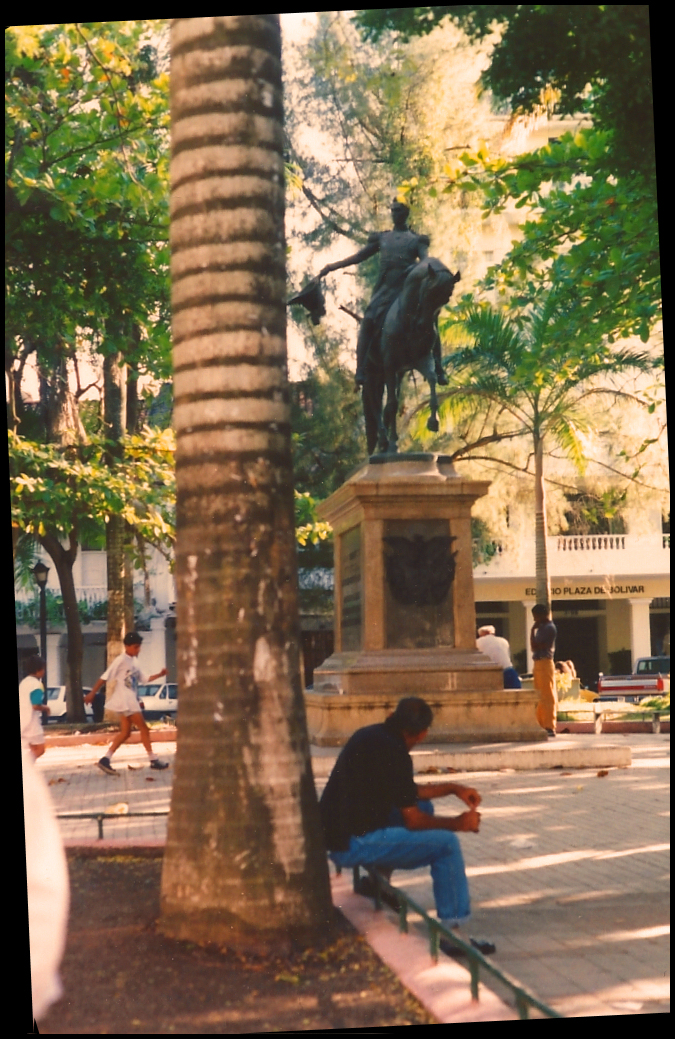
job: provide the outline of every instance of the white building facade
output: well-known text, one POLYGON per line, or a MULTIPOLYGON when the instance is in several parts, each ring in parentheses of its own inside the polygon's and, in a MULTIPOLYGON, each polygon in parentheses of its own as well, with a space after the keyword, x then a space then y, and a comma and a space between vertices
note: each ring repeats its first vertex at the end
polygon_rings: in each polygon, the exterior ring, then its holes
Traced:
MULTIPOLYGON (((556 659, 572 659, 584 684, 592 687, 599 673, 619 673, 630 671, 639 657, 670 652, 669 548, 671 535, 657 531, 648 535, 614 534, 557 535, 547 538, 553 619, 558 629, 556 659)), ((535 602, 535 537, 521 537, 516 548, 498 550, 490 561, 473 569, 478 623, 492 623, 509 642, 520 672, 531 671, 532 662, 529 644, 531 609, 535 602)))

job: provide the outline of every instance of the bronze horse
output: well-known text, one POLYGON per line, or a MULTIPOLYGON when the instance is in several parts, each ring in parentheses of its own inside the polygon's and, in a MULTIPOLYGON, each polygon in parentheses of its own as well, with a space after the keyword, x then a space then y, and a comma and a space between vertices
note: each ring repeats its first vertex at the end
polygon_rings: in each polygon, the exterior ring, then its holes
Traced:
POLYGON ((401 381, 405 372, 418 371, 429 383, 431 413, 426 427, 431 431, 438 431, 436 384, 446 382, 441 364, 440 341, 437 324, 439 310, 447 304, 461 273, 453 274, 439 259, 430 257, 417 262, 409 272, 399 295, 386 314, 379 342, 379 358, 370 357, 364 405, 372 414, 367 416, 368 451, 372 452, 376 445, 380 452, 396 453, 397 446, 396 418, 401 381), (385 386, 387 393, 386 407, 382 408, 385 386))

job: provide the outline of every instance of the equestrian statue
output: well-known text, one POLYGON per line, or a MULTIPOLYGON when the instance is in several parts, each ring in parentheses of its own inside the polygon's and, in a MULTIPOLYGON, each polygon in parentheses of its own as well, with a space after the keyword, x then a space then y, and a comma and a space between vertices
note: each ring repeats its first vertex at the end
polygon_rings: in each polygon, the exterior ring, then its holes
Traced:
POLYGON ((460 274, 453 275, 440 260, 428 257, 429 238, 410 230, 407 225, 409 207, 395 199, 391 206, 393 230, 369 234, 367 245, 344 260, 325 266, 314 281, 288 303, 301 303, 309 309, 315 324, 322 314, 321 280, 330 272, 362 262, 376 254, 381 254, 379 275, 372 297, 361 322, 357 341, 355 381, 362 390, 368 452, 397 452, 396 418, 401 379, 406 372, 417 370, 429 382, 431 413, 427 426, 432 431, 438 430, 436 384, 447 384, 441 361, 440 342, 437 326, 438 311, 448 302, 460 274), (382 408, 385 387, 387 392, 386 408, 382 408))

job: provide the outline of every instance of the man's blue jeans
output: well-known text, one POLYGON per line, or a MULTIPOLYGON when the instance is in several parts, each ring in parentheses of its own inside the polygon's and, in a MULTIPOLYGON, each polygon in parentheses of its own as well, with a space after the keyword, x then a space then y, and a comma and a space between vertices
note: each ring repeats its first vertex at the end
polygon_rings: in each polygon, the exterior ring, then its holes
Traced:
MULTIPOLYGON (((461 847, 456 833, 444 830, 411 831, 399 823, 351 839, 347 851, 330 852, 330 856, 337 867, 371 866, 386 869, 415 869, 426 865, 430 866, 438 918, 452 925, 463 922, 470 916, 470 899, 461 847)), ((433 807, 430 801, 419 801, 417 807, 433 816, 433 807)), ((392 812, 392 823, 397 822, 396 815, 392 812)), ((398 812, 398 818, 402 824, 402 818, 398 812)))

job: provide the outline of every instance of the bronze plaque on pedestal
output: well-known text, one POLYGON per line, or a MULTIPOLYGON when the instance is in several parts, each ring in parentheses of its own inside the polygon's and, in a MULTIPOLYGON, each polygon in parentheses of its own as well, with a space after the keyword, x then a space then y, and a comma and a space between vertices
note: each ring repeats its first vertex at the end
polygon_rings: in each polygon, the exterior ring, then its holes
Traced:
POLYGON ((387 648, 429 648, 454 646, 453 588, 456 552, 452 551, 453 539, 448 520, 390 520, 385 523, 383 543, 386 581, 385 596, 385 644, 387 648))
POLYGON ((363 644, 362 627, 362 585, 361 562, 361 528, 356 526, 342 535, 342 543, 341 600, 342 607, 341 614, 342 648, 348 651, 361 649, 363 644))

